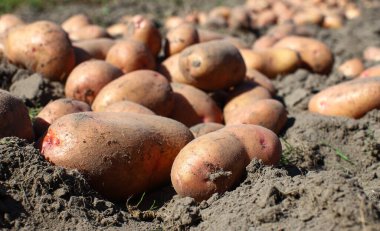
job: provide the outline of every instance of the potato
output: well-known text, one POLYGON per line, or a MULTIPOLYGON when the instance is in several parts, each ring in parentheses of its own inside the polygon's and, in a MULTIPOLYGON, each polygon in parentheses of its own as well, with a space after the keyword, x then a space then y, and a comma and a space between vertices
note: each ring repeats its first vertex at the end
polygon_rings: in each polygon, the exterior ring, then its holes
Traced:
POLYGON ((237 6, 233 8, 232 9, 228 18, 228 24, 229 28, 234 29, 249 29, 251 25, 251 19, 248 11, 245 7, 241 6, 237 6))
POLYGON ((227 126, 221 129, 196 138, 185 146, 175 158, 171 172, 171 178, 174 189, 182 197, 187 196, 191 197, 198 201, 207 200, 213 193, 223 193, 238 183, 241 179, 244 173, 245 168, 253 158, 261 159, 266 164, 278 164, 281 154, 281 144, 278 138, 274 133, 267 129, 259 126, 251 125, 238 125, 236 126, 227 126))
POLYGON ((344 22, 342 16, 335 14, 327 14, 329 15, 325 15, 323 22, 323 26, 324 28, 333 29, 338 29, 342 27, 344 22))
POLYGON ((239 49, 239 51, 243 58, 247 69, 254 69, 260 71, 262 71, 264 67, 264 57, 259 52, 249 49, 239 49))
POLYGON ((258 52, 261 56, 263 61, 263 65, 261 69, 256 69, 272 79, 278 75, 281 75, 293 72, 300 66, 301 61, 298 53, 290 49, 284 48, 271 48, 266 50, 258 52))
POLYGON ((69 37, 71 41, 75 41, 84 40, 101 38, 105 38, 109 37, 109 35, 106 30, 102 27, 97 25, 86 25, 77 30, 70 32, 69 33, 69 37))
POLYGON ((75 66, 77 66, 82 63, 89 60, 93 59, 93 58, 88 52, 81 48, 73 46, 74 53, 75 57, 75 66))
POLYGON ((155 59, 149 49, 142 43, 138 41, 133 40, 129 40, 125 40, 117 42, 116 44, 111 47, 107 54, 106 58, 106 62, 107 62, 117 67, 122 70, 124 74, 137 70, 146 69, 155 70, 155 59))
POLYGON ((170 30, 184 23, 186 23, 186 20, 184 18, 177 16, 170 16, 166 18, 164 23, 164 27, 166 30, 170 30))
POLYGON ((380 61, 380 47, 370 46, 364 50, 363 55, 364 59, 368 61, 376 61, 374 62, 380 61))
POLYGON ((199 41, 202 43, 211 41, 215 40, 219 40, 225 38, 226 36, 220 33, 205 29, 197 29, 198 34, 199 38, 199 41))
POLYGON ((83 101, 91 105, 99 91, 107 84, 118 77, 122 76, 123 74, 121 70, 106 62, 101 60, 91 60, 82 63, 73 69, 68 78, 66 82, 65 89, 65 93, 66 97, 75 99, 83 101))
POLYGON ((226 125, 241 124, 250 124, 259 125, 267 128, 278 134, 287 122, 287 112, 285 108, 279 101, 271 99, 262 99, 250 104, 237 108, 233 111, 225 116, 226 125))
POLYGON ((179 61, 180 69, 189 85, 192 85, 203 90, 211 90, 224 89, 235 85, 243 80, 246 73, 246 68, 242 57, 238 49, 226 41, 212 41, 193 45, 187 48, 180 53, 179 61))
POLYGON ((372 78, 368 78, 356 79, 338 84, 325 89, 312 97, 309 102, 309 111, 317 113, 332 116, 343 116, 357 119, 363 116, 368 112, 372 110, 380 107, 380 77, 374 77, 372 78))
POLYGON ((75 55, 69 39, 64 31, 59 26, 54 23, 46 21, 39 21, 23 26, 17 27, 9 32, 5 42, 5 53, 9 61, 17 65, 20 65, 32 71, 40 73, 45 77, 53 81, 64 81, 75 65, 75 55))
POLYGON ((13 14, 2 14, 0 17, 0 34, 4 34, 5 33, 10 29, 24 24, 23 20, 22 20, 17 16, 13 14))
POLYGON ((91 55, 92 58, 96 59, 105 60, 109 50, 115 43, 115 41, 111 39, 107 38, 97 38, 95 39, 91 39, 74 42, 73 45, 75 47, 80 48, 87 52, 87 53, 91 55))
POLYGON ((202 122, 212 122, 221 123, 223 120, 222 111, 216 104, 211 97, 210 97, 204 92, 192 86, 178 83, 172 83, 171 86, 173 90, 175 102, 174 107, 169 117, 178 121, 184 124, 189 127, 202 122))
POLYGON ((180 69, 179 64, 179 54, 174 54, 163 61, 159 66, 158 71, 167 78, 170 82, 185 83, 187 82, 185 78, 180 69))
POLYGON ((230 43, 236 47, 236 48, 241 49, 249 49, 249 45, 247 45, 247 43, 241 39, 237 37, 228 36, 224 38, 221 40, 226 41, 230 43))
POLYGON ((190 131, 180 123, 167 118, 156 116, 131 113, 96 112, 70 114, 61 118, 51 125, 42 143, 41 151, 46 159, 56 165, 71 169, 76 169, 87 178, 91 186, 105 197, 116 201, 125 200, 131 196, 148 191, 169 181, 172 163, 179 152, 193 137, 190 131))
POLYGON ((199 39, 197 30, 195 26, 191 24, 185 23, 168 31, 166 38, 164 50, 165 52, 165 56, 170 56, 174 54, 178 53, 185 49, 187 47, 194 44, 199 43, 199 39))
POLYGON ((304 10, 299 12, 295 14, 293 18, 293 22, 297 25, 302 25, 311 24, 318 25, 322 24, 324 18, 322 13, 320 10, 316 9, 306 9, 304 10))
POLYGON ((139 70, 126 74, 111 82, 101 89, 94 101, 91 108, 95 111, 103 111, 106 106, 119 101, 128 100, 142 105, 148 108, 157 114, 165 116, 169 115, 174 105, 174 97, 172 89, 166 78, 157 72, 148 70, 139 70))
POLYGON ((157 56, 161 49, 161 35, 159 31, 155 26, 153 21, 144 17, 140 15, 136 15, 138 16, 133 17, 131 21, 128 24, 128 32, 125 36, 127 37, 125 38, 131 38, 135 40, 139 41, 146 45, 146 47, 150 50, 154 57, 158 57, 157 56))
POLYGON ((34 137, 31 121, 29 117, 28 109, 20 99, 12 95, 8 92, 4 90, 0 89, 0 118, 2 122, 0 124, 0 138, 11 136, 17 136, 17 137, 31 141, 35 138, 34 137))
POLYGON ((273 46, 278 40, 278 39, 270 35, 264 35, 256 40, 253 45, 253 50, 258 51, 264 50, 269 48, 273 46))
POLYGON ((122 36, 127 33, 128 33, 128 26, 124 23, 117 23, 107 27, 107 29, 106 30, 109 35, 115 38, 116 37, 122 36))
POLYGON ((289 36, 282 39, 272 47, 279 48, 286 48, 294 50, 299 53, 302 61, 314 72, 324 74, 330 71, 333 64, 333 56, 330 49, 323 43, 315 39, 298 36, 289 36))
POLYGON ((216 131, 224 127, 224 125, 219 123, 209 122, 205 122, 207 123, 200 123, 191 127, 190 126, 190 131, 191 131, 195 138, 197 138, 201 136, 209 133, 212 132, 216 131))
POLYGON ((113 103, 107 106, 102 110, 105 112, 123 112, 134 113, 152 115, 156 115, 154 112, 147 108, 141 105, 127 100, 122 100, 124 101, 119 101, 115 103, 113 103))
POLYGON ((63 29, 64 30, 69 33, 80 29, 85 26, 87 26, 91 24, 91 20, 86 15, 82 14, 78 14, 74 15, 65 20, 61 25, 63 29))
POLYGON ((359 77, 361 78, 372 77, 380 77, 380 65, 376 65, 372 67, 366 69, 362 72, 361 73, 359 77))
POLYGON ((33 123, 33 128, 36 135, 38 137, 42 136, 47 130, 50 125, 55 121, 61 117, 68 114, 89 111, 91 111, 91 107, 87 103, 80 101, 66 98, 62 98, 51 102, 46 105, 38 114, 35 119, 33 123))
POLYGON ((270 95, 275 95, 277 91, 270 79, 263 74, 259 72, 254 69, 248 69, 247 72, 245 80, 245 82, 252 82, 255 84, 265 88, 272 94, 270 95))
POLYGON ((349 60, 348 60, 339 66, 338 71, 344 75, 348 77, 356 77, 360 75, 360 73, 362 73, 364 69, 364 66, 360 58, 354 58, 349 60))
POLYGON ((271 10, 266 10, 261 12, 255 17, 253 17, 253 26, 256 28, 261 28, 266 27, 271 25, 276 24, 277 18, 276 14, 271 10))
POLYGON ((224 6, 217 6, 210 10, 209 15, 210 17, 215 18, 222 18, 226 20, 230 17, 231 9, 230 7, 224 6))

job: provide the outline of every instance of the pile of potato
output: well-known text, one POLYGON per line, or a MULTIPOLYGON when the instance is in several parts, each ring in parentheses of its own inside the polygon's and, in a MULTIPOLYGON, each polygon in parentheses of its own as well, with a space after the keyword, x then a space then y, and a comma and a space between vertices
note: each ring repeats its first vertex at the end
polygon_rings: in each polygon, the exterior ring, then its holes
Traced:
MULTIPOLYGON (((287 123, 287 112, 285 106, 274 98, 276 91, 270 79, 304 68, 316 73, 328 74, 333 66, 334 58, 329 48, 321 41, 299 34, 296 28, 307 23, 317 24, 329 28, 340 28, 345 20, 361 15, 356 5, 347 0, 335 1, 301 1, 297 0, 279 1, 248 0, 245 5, 232 8, 218 7, 208 13, 196 12, 184 17, 174 16, 167 19, 164 24, 167 32, 163 35, 152 19, 144 15, 124 16, 118 23, 106 28, 93 24, 88 17, 82 14, 72 16, 60 25, 47 21, 25 23, 14 15, 0 16, 1 50, 9 62, 41 74, 47 79, 64 83, 66 98, 54 101, 45 106, 32 123, 22 102, 5 91, 0 91, 0 117, 9 122, 0 126, 0 137, 17 136, 31 141, 36 140, 43 156, 52 163, 67 168, 75 168, 85 175, 93 187, 105 196, 113 200, 123 200, 132 195, 147 191, 171 181, 178 194, 182 196, 190 196, 199 201, 209 198, 213 193, 222 193, 234 186, 242 179, 246 167, 253 158, 261 159, 266 165, 278 165, 281 155, 281 146, 278 135, 287 123), (234 29, 255 29, 272 25, 279 24, 250 46, 238 38, 214 32, 201 26, 227 26, 234 29)), ((370 110, 380 107, 380 77, 354 80, 332 87, 317 94, 310 102, 310 111, 331 115, 340 115, 358 118, 370 110), (376 99, 371 102, 365 100, 370 97, 376 99)), ((356 59, 341 69, 357 76, 360 71, 350 71, 351 66, 361 66, 356 59)), ((374 71, 368 70, 361 75, 368 76, 374 71)))

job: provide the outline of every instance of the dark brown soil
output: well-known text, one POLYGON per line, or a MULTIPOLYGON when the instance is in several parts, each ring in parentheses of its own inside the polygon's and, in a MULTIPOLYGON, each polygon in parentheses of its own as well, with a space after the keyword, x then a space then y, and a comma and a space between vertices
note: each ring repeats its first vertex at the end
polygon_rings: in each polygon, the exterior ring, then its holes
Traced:
MULTIPOLYGON (((115 203, 104 199, 92 190, 80 173, 54 166, 45 161, 33 145, 16 138, 5 138, 0 140, 0 228, 19 230, 39 230, 43 229, 70 230, 76 229, 85 230, 104 229, 119 230, 324 230, 380 230, 380 110, 374 110, 359 120, 313 114, 307 111, 307 104, 311 96, 322 89, 348 79, 336 72, 336 67, 348 58, 361 57, 363 49, 370 45, 380 45, 380 17, 378 9, 366 9, 361 18, 348 22, 343 29, 331 31, 316 29, 316 35, 331 47, 335 55, 334 71, 328 75, 313 74, 304 69, 276 79, 275 84, 278 89, 278 99, 284 102, 289 112, 289 120, 281 136, 283 151, 282 165, 277 168, 263 166, 255 160, 247 168, 247 176, 238 187, 222 195, 215 195, 207 201, 196 203, 192 198, 178 198, 170 184, 145 195, 137 195, 129 201, 115 203)), ((206 10, 212 5, 203 1, 187 1, 151 1, 147 4, 142 1, 116 1, 105 8, 78 4, 57 7, 42 13, 23 8, 16 11, 26 20, 39 19, 49 19, 60 22, 74 13, 87 12, 95 21, 108 25, 125 13, 152 13, 162 20, 163 16, 189 11, 200 4, 206 10)), ((9 90, 22 98, 29 107, 44 106, 51 99, 63 96, 63 85, 45 80, 39 75, 17 68, 3 60, 0 64, 0 88, 9 90)), ((244 1, 224 1, 232 4, 244 1)))

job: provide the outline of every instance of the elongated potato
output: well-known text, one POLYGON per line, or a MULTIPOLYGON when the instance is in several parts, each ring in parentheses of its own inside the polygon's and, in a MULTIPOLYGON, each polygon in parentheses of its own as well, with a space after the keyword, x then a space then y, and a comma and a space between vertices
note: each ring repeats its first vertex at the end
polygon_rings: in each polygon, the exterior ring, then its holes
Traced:
POLYGON ((61 117, 68 114, 89 111, 91 111, 91 107, 87 103, 77 100, 63 98, 51 102, 46 105, 38 114, 35 119, 33 124, 33 128, 37 137, 39 137, 45 133, 50 125, 55 121, 61 117))
POLYGON ((254 69, 248 69, 247 72, 245 80, 245 82, 252 82, 267 89, 272 95, 275 95, 277 91, 271 80, 263 74, 258 71, 254 69))
POLYGON ((61 118, 51 125, 42 143, 41 151, 45 158, 56 165, 71 169, 77 169, 87 178, 94 189, 98 191, 104 196, 112 200, 124 200, 133 195, 148 191, 169 181, 170 177, 170 170, 175 157, 186 144, 193 139, 191 132, 182 124, 173 120, 163 117, 131 113, 96 112, 70 114, 61 118))
POLYGON ((64 81, 75 65, 75 58, 73 49, 65 31, 61 27, 54 23, 46 21, 39 21, 13 29, 9 32, 5 42, 5 49, 6 57, 13 63, 23 66, 32 71, 40 73, 50 80, 59 81, 64 81))
POLYGON ((20 138, 28 140, 28 141, 32 141, 34 137, 31 121, 29 117, 28 109, 20 99, 12 95, 8 92, 4 90, 0 89, 0 117, 1 121, 0 126, 0 138, 11 136, 16 136, 20 138))
POLYGON ((180 69, 184 76, 188 84, 192 85, 203 90, 211 90, 224 89, 236 85, 244 79, 246 72, 244 61, 238 49, 226 41, 212 41, 193 45, 187 48, 180 53, 179 61, 180 69))
POLYGON ((380 77, 380 65, 377 65, 373 66, 364 70, 365 71, 361 72, 359 77, 361 78, 374 77, 380 77))
POLYGON ((216 131, 224 127, 224 125, 219 123, 209 122, 205 122, 207 123, 200 123, 191 127, 190 126, 190 130, 194 136, 196 138, 209 133, 212 132, 216 131))
POLYGON ((135 113, 152 115, 156 115, 154 112, 147 108, 141 105, 127 100, 123 100, 109 105, 104 108, 103 111, 106 112, 122 112, 135 113))
POLYGON ((259 52, 259 55, 261 55, 263 61, 263 65, 261 69, 256 69, 272 79, 278 75, 290 73, 296 70, 300 65, 301 61, 299 56, 297 52, 290 49, 284 48, 270 48, 263 51, 259 52))
POLYGON ((251 125, 237 125, 233 126, 227 126, 217 131, 206 134, 195 139, 186 145, 180 152, 174 161, 171 173, 171 179, 175 190, 181 196, 188 196, 200 201, 207 199, 214 193, 223 193, 235 185, 240 181, 246 167, 253 158, 261 159, 264 164, 274 165, 278 164, 281 154, 281 144, 278 138, 274 133, 267 129, 259 126, 251 125))
POLYGON ((239 49, 239 51, 243 58, 247 69, 254 69, 258 71, 263 71, 265 65, 265 61, 263 55, 260 53, 256 51, 249 49, 239 49))
POLYGON ((380 77, 375 77, 369 78, 356 79, 342 83, 325 89, 313 96, 309 102, 309 110, 320 114, 334 116, 342 116, 354 118, 359 118, 363 116, 368 112, 372 110, 380 107, 380 77))
POLYGON ((115 41, 111 39, 107 38, 98 38, 96 39, 91 39, 79 41, 73 43, 73 46, 76 47, 80 48, 84 50, 89 54, 90 54, 92 58, 96 59, 105 60, 108 53, 108 52, 115 43, 115 41))
POLYGON ((107 84, 113 80, 123 75, 121 70, 106 62, 101 60, 91 60, 82 63, 73 69, 68 78, 66 82, 65 89, 65 93, 66 97, 75 99, 83 101, 91 105, 99 91, 107 84))
POLYGON ((211 97, 210 97, 204 92, 192 86, 178 83, 172 83, 171 86, 173 90, 175 102, 174 107, 169 117, 183 123, 184 124, 189 127, 202 122, 212 122, 221 123, 223 120, 222 110, 218 107, 211 97))
POLYGON ((195 26, 191 24, 186 23, 179 25, 179 26, 168 31, 166 38, 164 50, 166 56, 170 56, 174 54, 178 53, 185 49, 187 47, 194 44, 199 43, 199 38, 197 30, 195 26))
POLYGON ((329 48, 323 43, 315 39, 298 36, 289 36, 282 39, 276 43, 273 47, 278 48, 286 48, 291 49, 297 51, 300 55, 301 60, 313 71, 317 73, 327 73, 330 71, 333 64, 333 56, 329 48))
POLYGON ((124 75, 107 84, 106 86, 101 89, 94 101, 91 108, 95 111, 102 111, 106 106, 119 101, 128 100, 142 105, 148 108, 157 114, 165 116, 169 115, 174 105, 174 98, 172 89, 166 78, 157 72, 148 70, 139 70, 124 75))

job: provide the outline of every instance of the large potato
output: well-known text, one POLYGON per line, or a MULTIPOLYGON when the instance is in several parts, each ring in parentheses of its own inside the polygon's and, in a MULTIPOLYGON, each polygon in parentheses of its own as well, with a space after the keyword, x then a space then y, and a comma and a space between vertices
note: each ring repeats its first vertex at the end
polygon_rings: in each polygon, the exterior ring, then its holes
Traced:
POLYGON ((43 141, 41 151, 45 158, 56 165, 71 169, 76 169, 85 175, 94 189, 106 197, 113 200, 124 200, 133 195, 148 191, 169 181, 172 163, 179 152, 193 137, 189 129, 180 123, 164 117, 130 113, 98 112, 88 112, 68 115, 61 118, 51 125, 43 141))
POLYGON ((54 23, 46 21, 39 21, 13 29, 9 32, 5 42, 5 50, 6 56, 12 63, 23 66, 32 71, 40 73, 50 80, 60 81, 64 81, 75 65, 75 58, 73 49, 71 43, 63 29, 54 23))
POLYGON ((94 101, 91 108, 95 111, 103 111, 106 106, 119 101, 128 100, 142 105, 148 108, 157 114, 165 116, 169 115, 174 105, 174 98, 172 89, 166 78, 157 72, 148 70, 139 70, 126 74, 111 82, 101 89, 94 101))
POLYGON ((32 141, 34 137, 31 120, 30 120, 27 108, 21 100, 15 97, 8 92, 4 90, 0 89, 0 121, 1 119, 0 128, 0 138, 11 136, 16 136, 27 140, 32 141))
POLYGON ((236 85, 244 79, 246 73, 246 69, 244 61, 238 49, 226 41, 212 41, 193 45, 187 48, 180 53, 179 61, 180 69, 184 76, 188 84, 192 85, 203 90, 211 90, 224 89, 236 85))
POLYGON ((113 80, 123 75, 121 70, 106 62, 101 60, 91 60, 82 63, 76 67, 74 69, 70 74, 66 82, 65 89, 65 93, 66 97, 75 99, 83 101, 91 105, 99 91, 107 84, 113 80))
POLYGON ((342 116, 354 118, 360 118, 373 109, 380 108, 380 77, 375 77, 369 78, 356 79, 338 84, 325 89, 313 96, 309 102, 309 110, 320 114, 334 116, 342 116))

